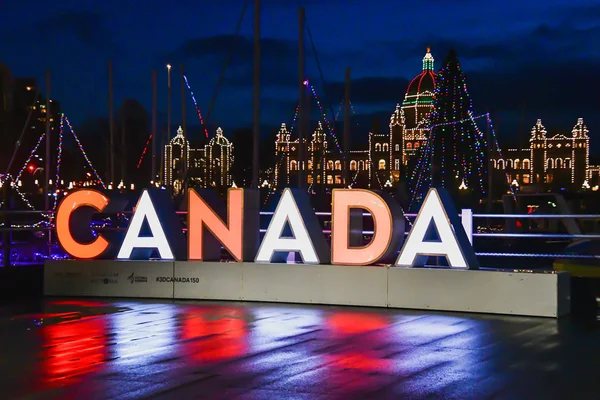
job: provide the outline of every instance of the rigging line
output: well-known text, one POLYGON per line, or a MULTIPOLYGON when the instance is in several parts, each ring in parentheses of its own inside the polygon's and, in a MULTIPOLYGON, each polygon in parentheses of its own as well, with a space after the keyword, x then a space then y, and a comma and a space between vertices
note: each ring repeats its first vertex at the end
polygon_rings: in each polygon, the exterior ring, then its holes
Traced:
POLYGON ((17 182, 19 181, 22 175, 33 156, 36 154, 37 150, 42 142, 45 138, 46 133, 44 130, 40 136, 34 148, 31 152, 29 156, 23 165, 17 176, 15 180, 17 182))
POLYGON ((413 192, 409 206, 409 210, 411 209, 414 203, 422 193, 421 190, 421 183, 426 184, 427 176, 429 173, 429 184, 432 185, 432 172, 431 165, 433 162, 434 143, 435 137, 434 128, 439 125, 433 125, 430 129, 430 134, 425 146, 419 148, 419 160, 413 171, 409 180, 409 186, 415 177, 416 175, 416 180, 413 192), (427 166, 429 170, 426 170, 427 166))
MULTIPOLYGON (((491 117, 489 113, 487 113, 487 122, 491 131, 491 135, 494 141, 495 148, 500 159, 504 159, 502 152, 502 150, 499 145, 491 117)), ((510 179, 509 172, 504 165, 505 176, 510 190, 514 200, 517 205, 519 202, 511 182, 510 179)), ((488 173, 493 173, 489 169, 488 165, 488 173)), ((489 159, 488 162, 489 164, 489 159)))
POLYGON ((338 121, 338 118, 340 113, 342 109, 343 103, 345 102, 341 101, 339 105, 338 110, 335 114, 334 119, 334 123, 335 125, 338 121))
POLYGON ((70 131, 74 138, 79 149, 84 157, 85 160, 97 179, 100 183, 103 188, 106 189, 106 186, 99 174, 91 162, 88 156, 83 147, 79 138, 75 132, 67 116, 63 113, 62 115, 70 131))
POLYGON ((415 178, 413 194, 412 194, 408 209, 412 209, 413 204, 420 195, 420 191, 422 180, 427 173, 425 171, 424 165, 431 165, 425 160, 429 157, 430 149, 430 141, 428 140, 426 145, 420 148, 419 152, 420 154, 418 163, 415 167, 415 172, 414 170, 409 179, 409 185, 413 182, 413 178, 415 178))
POLYGON ((142 153, 138 162, 137 166, 138 170, 141 166, 148 148, 152 139, 153 135, 152 132, 149 136, 148 140, 147 140, 142 153))
POLYGON ((65 120, 64 113, 61 117, 60 121, 59 138, 59 142, 57 152, 56 170, 55 181, 55 191, 53 195, 54 198, 52 212, 53 210, 53 216, 57 206, 58 200, 58 188, 60 177, 60 169, 62 160, 63 146, 64 122, 65 120))
POLYGON ((211 101, 208 111, 206 115, 206 123, 209 124, 210 119, 216 100, 224 75, 232 56, 233 51, 235 47, 236 40, 239 35, 246 9, 249 3, 249 0, 245 0, 242 10, 230 48, 222 69, 214 92, 211 101))
POLYGON ((202 126, 204 127, 205 135, 208 140, 209 136, 209 135, 207 127, 203 119, 202 114, 199 107, 193 91, 190 85, 186 75, 184 74, 183 76, 185 84, 187 87, 189 91, 195 107, 197 112, 198 117, 202 126))
MULTIPOLYGON (((29 111, 28 116, 26 120, 18 140, 15 145, 15 149, 7 167, 6 174, 6 177, 9 173, 11 168, 22 140, 26 131, 32 116, 35 105, 39 96, 40 92, 38 88, 36 88, 36 92, 34 98, 33 103, 29 111)), ((47 110, 46 118, 50 118, 47 110)))
MULTIPOLYGON (((283 151, 278 161, 276 162, 274 172, 275 178, 273 185, 274 189, 270 189, 265 198, 263 205, 266 205, 270 197, 275 191, 278 185, 277 175, 278 177, 277 170, 286 154, 285 151, 283 151)), ((295 110, 293 115, 292 122, 290 125, 290 129, 288 132, 291 140, 291 135, 298 116, 299 110, 299 103, 295 108, 295 110)), ((290 173, 289 172, 286 168, 286 172, 290 173)), ((289 179, 289 173, 288 175, 288 181, 289 179)), ((288 144, 289 147, 289 141, 288 144)))
MULTIPOLYGON (((316 48, 311 32, 308 20, 305 15, 305 25, 309 38, 318 69, 323 86, 324 98, 328 99, 326 91, 326 82, 324 76, 319 59, 318 52, 317 54, 316 48)), ((331 115, 333 121, 334 118, 334 114, 331 102, 328 100, 328 105, 331 115)))

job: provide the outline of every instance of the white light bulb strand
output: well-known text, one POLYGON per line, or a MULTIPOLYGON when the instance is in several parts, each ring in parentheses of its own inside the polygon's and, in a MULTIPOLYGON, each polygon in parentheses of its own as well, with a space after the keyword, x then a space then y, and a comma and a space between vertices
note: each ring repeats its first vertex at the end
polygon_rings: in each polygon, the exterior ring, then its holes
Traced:
POLYGON ((67 125, 75 140, 86 161, 99 182, 104 189, 106 189, 106 185, 105 184, 98 173, 89 159, 82 145, 71 124, 68 118, 63 114, 65 122, 67 123, 67 125))

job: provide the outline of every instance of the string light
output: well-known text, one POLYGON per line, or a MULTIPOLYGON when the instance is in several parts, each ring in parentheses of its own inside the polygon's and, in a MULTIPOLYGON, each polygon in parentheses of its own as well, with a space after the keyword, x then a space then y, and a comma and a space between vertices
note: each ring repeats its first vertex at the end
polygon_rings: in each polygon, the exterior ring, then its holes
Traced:
POLYGON ((141 166, 144 158, 153 136, 152 133, 151 133, 145 145, 142 153, 137 165, 138 170, 141 166))
POLYGON ((186 85, 189 91, 190 91, 191 97, 195 106, 197 113, 199 119, 202 126, 204 127, 206 138, 209 138, 209 133, 204 123, 203 117, 200 111, 200 109, 196 100, 192 89, 189 83, 186 75, 184 73, 183 77, 186 85))
POLYGON ((403 154, 404 158, 412 157, 417 155, 421 147, 425 142, 430 133, 426 126, 430 124, 429 118, 432 110, 437 77, 434 71, 434 59, 428 47, 426 53, 422 61, 423 68, 421 73, 414 78, 409 85, 402 106, 403 115, 406 115, 405 120, 404 132, 402 137, 404 145, 403 154))
POLYGON ((60 169, 62 160, 63 138, 64 121, 65 117, 62 114, 60 121, 59 135, 59 139, 57 155, 57 160, 55 180, 55 186, 56 190, 53 196, 54 197, 52 210, 55 211, 57 206, 58 198, 58 187, 60 179, 60 169))
POLYGON ((43 132, 40 136, 36 144, 26 160, 18 174, 17 173, 16 181, 20 181, 21 177, 23 173, 26 169, 29 164, 29 163, 36 153, 40 145, 44 139, 45 137, 45 132, 43 132))
MULTIPOLYGON (((435 142, 435 136, 436 128, 443 127, 447 127, 464 124, 468 122, 472 123, 475 130, 479 133, 479 129, 474 122, 479 119, 486 118, 486 120, 490 125, 492 136, 496 142, 496 148, 500 149, 497 143, 496 136, 488 113, 476 116, 475 116, 470 112, 468 117, 457 121, 453 121, 436 124, 431 126, 430 130, 431 134, 430 138, 426 142, 425 146, 421 147, 417 166, 412 171, 409 183, 417 179, 421 181, 427 172, 431 170, 431 160, 434 149, 433 142, 435 142)), ((483 147, 480 143, 477 148, 480 154, 483 147)), ((410 186, 419 188, 420 184, 417 183, 410 186)), ((482 136, 480 132, 477 136, 482 136)), ((414 197, 418 193, 413 193, 414 197)))
POLYGON ((324 108, 319 99, 315 89, 313 85, 306 79, 305 85, 309 87, 320 111, 321 116, 327 127, 329 133, 332 137, 337 148, 339 152, 341 152, 341 148, 334 130, 328 119, 324 108))
POLYGON ((272 194, 276 192, 279 187, 279 180, 282 160, 287 157, 285 165, 287 184, 289 184, 290 168, 289 158, 290 152, 290 144, 295 143, 299 143, 299 139, 293 142, 290 141, 291 135, 295 126, 299 113, 299 103, 295 108, 289 131, 286 125, 287 124, 283 123, 277 136, 275 147, 275 157, 277 160, 278 153, 281 153, 275 165, 273 173, 274 175, 274 184, 270 186, 264 201, 262 205, 266 205, 272 194), (284 145, 285 149, 280 149, 280 145, 284 145))
MULTIPOLYGON (((291 165, 298 165, 298 168, 303 168, 299 164, 298 160, 290 160, 290 156, 291 152, 295 146, 305 145, 305 143, 300 143, 300 139, 291 140, 291 134, 296 123, 299 111, 299 105, 295 109, 289 131, 284 123, 280 130, 275 143, 275 159, 277 160, 274 167, 274 183, 271 187, 263 203, 266 204, 273 193, 277 190, 281 172, 283 159, 287 159, 284 165, 287 181, 289 185, 290 171, 295 170, 291 165)), ((313 171, 319 165, 323 165, 322 170, 322 175, 318 173, 318 178, 325 184, 326 166, 325 158, 327 154, 330 154, 327 149, 327 141, 323 139, 322 144, 323 148, 320 155, 319 159, 314 158, 313 143, 308 146, 309 154, 309 163, 307 170, 313 171)), ((309 88, 320 111, 320 115, 327 128, 327 131, 334 141, 338 152, 341 154, 341 148, 332 125, 328 119, 324 108, 313 85, 310 84, 309 80, 304 80, 304 85, 309 88)), ((308 187, 308 191, 310 192, 314 183, 318 183, 311 181, 308 187)), ((317 127, 313 137, 319 133, 321 128, 317 127)), ((309 176, 313 177, 314 173, 309 176)))
MULTIPOLYGON (((416 199, 421 198, 429 186, 436 183, 451 189, 457 189, 460 183, 464 180, 464 185, 472 190, 478 190, 482 195, 486 193, 484 182, 485 171, 484 151, 486 147, 483 135, 477 126, 472 110, 472 102, 466 86, 466 82, 457 59, 453 57, 448 60, 446 64, 437 74, 431 118, 430 138, 427 142, 429 147, 426 152, 429 156, 426 164, 420 163, 429 173, 429 185, 424 184, 423 179, 417 177, 417 184, 413 194, 413 204, 416 199), (434 173, 431 164, 438 168, 434 173)), ((424 62, 424 66, 429 66, 429 61, 424 62)))
MULTIPOLYGON (((341 113, 344 103, 344 101, 341 101, 334 117, 334 123, 338 122, 340 113, 341 113)), ((356 111, 352 102, 349 102, 352 115, 356 116, 356 111)), ((358 122, 356 122, 356 125, 359 126, 358 122)))
MULTIPOLYGON (((374 180, 378 183, 380 188, 390 185, 386 181, 392 181, 395 179, 391 173, 387 173, 393 168, 396 168, 393 157, 395 147, 391 140, 395 132, 401 135, 405 128, 403 127, 399 131, 400 133, 390 129, 390 135, 379 135, 384 138, 388 142, 385 146, 389 152, 389 168, 385 168, 386 175, 385 179, 386 183, 384 184, 381 180, 379 171, 373 172, 372 168, 375 168, 370 150, 364 151, 367 157, 365 161, 367 167, 365 169, 368 173, 369 176, 368 183, 369 188, 373 180, 374 180)), ((275 180, 278 181, 281 173, 281 162, 287 155, 288 161, 285 166, 289 184, 290 171, 295 170, 295 166, 297 165, 297 160, 292 160, 290 165, 289 157, 290 153, 294 148, 290 149, 290 145, 292 146, 301 145, 298 140, 284 142, 280 134, 276 143, 276 158, 277 162, 275 166, 275 180)), ((331 127, 331 124, 325 112, 314 87, 307 79, 303 84, 309 87, 318 105, 321 117, 334 140, 337 149, 341 154, 341 146, 340 146, 334 131, 331 127)), ((326 179, 325 172, 327 170, 329 162, 323 162, 323 183, 332 184, 338 184, 336 179, 332 177, 330 182, 326 179)), ((425 106, 430 107, 431 100, 427 105, 425 101, 416 101, 415 104, 418 103, 420 107, 425 106)), ((342 108, 343 102, 342 102, 334 118, 336 122, 342 108)), ((431 98, 434 93, 423 91, 423 96, 431 98)), ((429 129, 421 124, 420 124, 418 129, 421 131, 426 131, 429 129)), ((428 108, 426 113, 419 112, 418 118, 425 117, 429 110, 428 108)), ((309 191, 311 190, 314 183, 314 177, 313 180, 309 181, 309 191)), ((328 155, 331 156, 330 152, 325 151, 321 157, 322 159, 328 155)), ((353 187, 356 183, 356 178, 354 178, 349 186, 353 187)), ((314 162, 314 157, 311 156, 314 166, 319 164, 314 162)), ((354 107, 351 103, 352 112, 355 113, 354 107)), ((404 160, 404 154, 402 154, 402 160, 404 160)), ((428 71, 427 74, 432 73, 432 71, 428 71)), ((411 94, 407 93, 407 96, 412 96, 411 94)), ((405 99, 408 103, 410 99, 405 99)), ((369 144, 369 149, 371 149, 371 144, 369 144)), ((425 122, 426 118, 422 118, 425 122)), ((356 170, 360 170, 359 166, 356 170)), ((432 64, 428 62, 427 65, 432 64)), ((371 141, 371 135, 369 139, 371 141)), ((399 148, 398 151, 402 151, 399 148)), ((266 197, 268 198, 270 194, 266 197)))
MULTIPOLYGON (((35 207, 31 203, 19 189, 19 185, 18 185, 16 180, 10 182, 11 188, 15 191, 26 206, 31 210, 35 210, 35 207)), ((32 224, 11 224, 10 227, 13 228, 34 228, 38 227, 42 225, 49 225, 47 221, 43 220, 32 224)), ((50 219, 51 214, 46 213, 41 213, 42 217, 50 219)), ((12 178, 10 174, 5 176, 5 182, 12 178)), ((0 223, 0 226, 5 226, 5 223, 0 223)), ((4 204, 0 201, 0 208, 4 204)))
MULTIPOLYGON (((501 149, 499 145, 498 140, 494 128, 490 115, 488 113, 484 115, 486 115, 487 119, 487 123, 490 130, 491 136, 494 142, 495 149, 496 149, 500 157, 503 158, 501 149)), ((509 185, 509 189, 511 193, 516 204, 518 204, 516 194, 512 185, 509 185)), ((510 181, 510 176, 508 171, 505 166, 504 170, 506 179, 508 184, 510 181)), ((493 171, 488 171, 489 174, 493 171)))
POLYGON ((63 113, 64 120, 66 123, 76 142, 88 165, 94 174, 97 180, 104 189, 107 189, 103 181, 97 171, 92 164, 90 160, 72 126, 68 118, 63 113))

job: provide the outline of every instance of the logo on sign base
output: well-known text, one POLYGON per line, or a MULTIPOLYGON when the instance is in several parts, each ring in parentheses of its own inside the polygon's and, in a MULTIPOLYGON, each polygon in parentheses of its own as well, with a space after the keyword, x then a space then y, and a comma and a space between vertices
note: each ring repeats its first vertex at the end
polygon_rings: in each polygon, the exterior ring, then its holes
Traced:
POLYGON ((146 283, 148 282, 148 278, 145 276, 136 276, 135 273, 132 272, 127 278, 130 282, 131 284, 136 283, 146 283))

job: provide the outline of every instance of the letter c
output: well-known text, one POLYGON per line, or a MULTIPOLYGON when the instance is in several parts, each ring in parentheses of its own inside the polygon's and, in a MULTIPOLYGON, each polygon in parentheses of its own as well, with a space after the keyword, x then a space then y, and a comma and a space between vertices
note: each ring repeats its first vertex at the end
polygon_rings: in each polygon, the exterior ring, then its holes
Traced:
MULTIPOLYGON (((100 192, 93 190, 85 189, 73 192, 64 198, 57 209, 56 218, 56 230, 58 241, 65 251, 74 258, 85 259, 89 259, 97 257, 103 253, 109 247, 109 242, 100 235, 88 243, 80 243, 74 237, 74 232, 71 231, 71 216, 73 212, 82 207, 87 207, 91 208, 97 212, 102 212, 109 202, 108 198, 100 192)), ((77 219, 74 229, 78 232, 85 230, 89 231, 89 221, 87 218, 77 219)))

